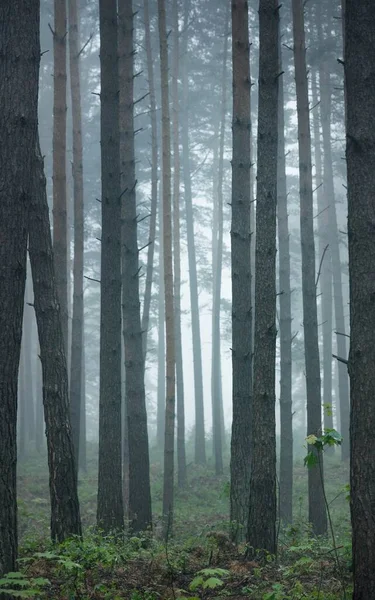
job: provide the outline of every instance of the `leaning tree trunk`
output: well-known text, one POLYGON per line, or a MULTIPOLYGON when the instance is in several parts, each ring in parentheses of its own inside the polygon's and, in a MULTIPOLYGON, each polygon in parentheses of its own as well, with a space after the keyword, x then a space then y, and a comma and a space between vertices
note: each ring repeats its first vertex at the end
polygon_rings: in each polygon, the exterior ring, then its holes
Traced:
MULTIPOLYGON (((313 203, 311 149, 309 114, 308 84, 306 67, 303 4, 302 0, 292 0, 294 47, 295 77, 296 81, 300 180, 300 217, 301 239, 302 269, 302 283, 306 380, 307 408, 307 434, 319 435, 321 428, 321 392, 316 295, 315 270, 315 249, 313 219, 313 203)), ((320 464, 309 467, 308 474, 309 518, 315 535, 322 535, 326 533, 327 527, 327 519, 323 491, 323 455, 319 455, 320 464)))
POLYGON ((82 132, 79 51, 79 29, 77 9, 77 0, 69 0, 69 39, 71 92, 73 137, 73 162, 72 166, 73 174, 74 222, 74 252, 73 275, 73 299, 72 332, 70 376, 70 409, 73 441, 78 475, 78 469, 81 443, 86 444, 85 439, 80 440, 81 428, 81 415, 84 398, 82 392, 83 348, 84 311, 83 284, 84 234, 83 165, 82 132))
POLYGON ((175 338, 173 283, 172 244, 171 190, 171 156, 168 75, 168 54, 166 20, 165 0, 158 0, 161 81, 162 97, 162 149, 163 203, 163 241, 164 263, 165 309, 166 339, 166 401, 165 424, 164 461, 163 501, 163 536, 168 538, 173 522, 173 507, 174 495, 173 491, 174 475, 174 438, 175 416, 175 338))
POLYGON ((276 439, 275 394, 276 328, 276 215, 277 183, 278 129, 278 90, 280 70, 279 55, 279 13, 278 0, 260 0, 259 9, 259 86, 258 111, 257 178, 256 254, 255 259, 255 310, 254 357, 252 411, 250 495, 247 540, 254 550, 254 557, 257 549, 276 554, 276 516, 277 512, 276 489, 276 439))
POLYGON ((139 262, 138 258, 136 188, 134 138, 134 84, 133 61, 134 53, 133 30, 133 8, 131 0, 119 0, 118 6, 119 14, 119 48, 120 104, 119 108, 120 124, 120 154, 122 201, 122 275, 123 329, 125 356, 125 398, 127 418, 127 435, 129 458, 129 486, 128 490, 130 527, 135 533, 146 530, 152 525, 148 436, 144 378, 144 365, 140 308, 139 281, 139 262))
POLYGON ((374 242, 375 208, 374 194, 375 184, 375 132, 373 116, 375 112, 375 15, 373 3, 369 1, 346 0, 345 47, 344 63, 346 88, 347 130, 346 157, 347 161, 348 207, 349 270, 350 288, 350 341, 349 366, 351 401, 350 442, 350 484, 354 585, 353 600, 375 599, 375 523, 374 518, 375 496, 375 466, 372 448, 375 425, 375 344, 375 246, 374 242))
POLYGON ((54 92, 53 115, 53 239, 53 246, 57 289, 61 310, 60 310, 65 349, 66 351, 68 346, 68 279, 67 214, 66 167, 66 115, 67 111, 66 100, 67 77, 66 68, 66 41, 67 33, 66 0, 54 0, 54 24, 53 37, 54 59, 54 92))
POLYGON ((99 464, 97 520, 100 527, 106 532, 123 529, 124 525, 122 486, 121 423, 121 203, 120 180, 119 127, 119 91, 117 32, 117 0, 99 0, 100 26, 101 106, 101 159, 102 179, 101 292, 100 343, 100 387, 99 410, 99 464))
POLYGON ((0 163, 2 167, 0 171, 0 322, 1 339, 0 354, 0 463, 1 467, 0 490, 0 576, 9 571, 14 571, 17 554, 17 497, 16 493, 17 433, 17 381, 20 356, 26 270, 27 234, 27 204, 31 191, 32 162, 37 136, 37 111, 40 50, 39 35, 39 0, 3 0, 0 4, 1 35, 0 40, 0 94, 1 100, 0 123, 0 163))
POLYGON ((53 256, 44 170, 38 142, 33 152, 34 187, 29 216, 29 250, 34 290, 34 304, 38 330, 43 376, 43 399, 48 451, 49 481, 51 504, 51 540, 60 542, 72 535, 81 535, 81 526, 77 487, 77 480, 69 411, 68 381, 65 348, 61 325, 60 310, 55 279, 53 256))
POLYGON ((250 224, 250 86, 248 22, 248 4, 246 0, 232 1, 232 52, 233 74, 233 116, 232 201, 231 245, 232 291, 232 357, 233 385, 232 389, 233 409, 230 470, 231 474, 230 505, 230 520, 232 524, 232 538, 237 541, 243 538, 247 528, 249 505, 251 423, 252 365, 251 347, 252 343, 250 244, 251 231, 250 224))

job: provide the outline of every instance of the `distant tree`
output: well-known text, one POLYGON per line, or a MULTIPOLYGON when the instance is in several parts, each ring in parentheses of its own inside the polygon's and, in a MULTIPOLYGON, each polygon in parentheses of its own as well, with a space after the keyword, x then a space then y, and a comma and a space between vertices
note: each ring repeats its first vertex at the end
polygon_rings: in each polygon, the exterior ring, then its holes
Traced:
POLYGON ((0 174, 0 261, 1 266, 0 285, 0 326, 2 341, 0 348, 0 462, 1 466, 0 493, 0 575, 16 569, 15 563, 17 556, 17 505, 16 482, 17 447, 16 429, 17 421, 17 381, 20 356, 26 270, 27 240, 27 207, 32 190, 32 178, 33 158, 37 137, 37 112, 40 51, 39 34, 39 0, 4 0, 0 5, 0 19, 2 30, 0 38, 0 93, 2 108, 0 112, 0 161, 2 166, 0 174))
POLYGON ((134 79, 133 64, 134 50, 133 31, 134 27, 133 20, 134 14, 131 0, 118 0, 119 20, 119 79, 120 83, 119 104, 120 130, 120 159, 122 199, 122 285, 123 327, 125 358, 125 397, 127 421, 127 438, 129 457, 129 512, 130 526, 134 532, 143 531, 152 525, 148 436, 144 378, 144 363, 140 309, 139 282, 139 268, 137 234, 137 216, 134 140, 134 79))
POLYGON ((375 246, 374 239, 375 205, 374 197, 375 181, 375 130, 373 116, 375 112, 375 90, 374 86, 375 68, 375 16, 373 4, 370 0, 346 0, 344 69, 345 73, 347 121, 346 150, 348 185, 348 226, 350 294, 350 340, 349 367, 351 402, 351 415, 350 434, 351 454, 350 487, 354 583, 353 600, 363 600, 375 597, 375 523, 373 518, 375 502, 375 466, 372 449, 372 442, 375 425, 375 348, 374 344, 375 328, 375 246))
POLYGON ((106 532, 123 529, 124 523, 122 488, 121 421, 121 201, 120 178, 119 127, 119 98, 117 8, 117 0, 100 0, 99 5, 100 28, 101 104, 101 157, 102 183, 101 288, 100 347, 100 388, 99 411, 99 462, 97 524, 106 532))
MULTIPOLYGON (((311 141, 309 115, 308 84, 306 66, 306 55, 303 4, 302 0, 292 0, 295 76, 296 83, 298 130, 300 186, 300 217, 301 239, 302 269, 302 282, 304 338, 307 404, 307 434, 319 434, 322 426, 321 409, 321 392, 316 294, 315 250, 313 220, 313 202, 311 148, 311 141)), ((308 469, 309 522, 312 524, 314 535, 325 535, 327 528, 327 519, 323 493, 323 484, 321 476, 323 472, 323 457, 319 456, 320 466, 316 464, 308 469)))
POLYGON ((157 315, 158 323, 158 339, 157 354, 158 358, 157 375, 157 404, 156 427, 156 442, 159 450, 163 450, 164 446, 165 426, 166 375, 165 354, 165 311, 164 306, 165 302, 164 281, 164 274, 163 227, 163 196, 159 193, 159 211, 158 215, 159 223, 159 268, 158 287, 159 291, 157 315))
POLYGON ((248 5, 247 0, 233 0, 232 5, 232 53, 233 75, 233 110, 232 133, 233 137, 232 186, 231 258, 232 278, 232 328, 233 410, 230 471, 231 475, 230 504, 230 518, 232 525, 232 537, 236 540, 243 538, 246 531, 249 511, 250 457, 251 429, 252 352, 251 278, 250 259, 250 126, 250 83, 249 60, 248 5))

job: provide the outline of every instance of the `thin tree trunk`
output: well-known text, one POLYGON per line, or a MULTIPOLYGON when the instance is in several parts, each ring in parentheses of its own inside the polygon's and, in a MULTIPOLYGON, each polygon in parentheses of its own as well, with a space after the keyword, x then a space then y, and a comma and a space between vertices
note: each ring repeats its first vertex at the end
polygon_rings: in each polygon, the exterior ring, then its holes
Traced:
POLYGON ((375 131, 373 117, 375 113, 375 45, 375 16, 373 3, 368 0, 361 1, 346 0, 345 47, 344 63, 346 91, 347 121, 346 149, 348 192, 348 226, 350 294, 350 341, 349 366, 351 401, 350 440, 350 486, 354 583, 353 600, 375 599, 375 524, 374 517, 375 495, 375 466, 372 447, 375 424, 375 344, 375 252, 374 235, 375 213, 374 191, 375 187, 375 131))
POLYGON ((29 251, 34 289, 34 303, 38 329, 43 376, 43 399, 48 451, 49 477, 51 504, 51 540, 60 542, 72 535, 81 535, 81 526, 77 487, 77 478, 69 414, 68 379, 64 343, 61 326, 60 310, 55 279, 53 256, 44 170, 38 142, 34 150, 34 189, 29 217, 29 251))
MULTIPOLYGON (((17 422, 17 429, 18 433, 17 440, 17 458, 21 461, 25 461, 26 451, 26 426, 27 418, 26 414, 27 392, 25 382, 26 381, 25 374, 25 351, 24 336, 22 332, 21 350, 18 373, 17 422)), ((24 309, 23 320, 23 329, 24 331, 25 319, 25 311, 24 309)))
POLYGON ((81 412, 80 425, 79 468, 85 473, 87 473, 87 445, 86 440, 87 436, 86 409, 86 386, 85 363, 85 353, 84 334, 83 336, 82 349, 82 353, 81 384, 81 406, 80 404, 81 412))
POLYGON ((54 59, 54 93, 53 116, 53 246, 57 289, 60 306, 61 321, 65 347, 67 350, 68 344, 68 285, 67 210, 66 172, 66 115, 67 111, 66 100, 67 77, 66 68, 66 37, 67 33, 66 0, 54 0, 54 24, 53 37, 54 59))
MULTIPOLYGON (((277 211, 278 226, 279 262, 279 299, 280 321, 279 325, 280 337, 280 484, 280 519, 286 523, 292 523, 293 507, 293 424, 292 401, 292 333, 290 267, 290 253, 288 215, 288 202, 285 151, 284 85, 282 75, 279 80, 278 155, 277 211)), ((279 46, 280 72, 282 71, 281 40, 281 35, 279 35, 279 46)))
POLYGON ((165 322, 164 295, 164 270, 163 265, 164 261, 163 242, 163 199, 162 194, 159 194, 160 199, 159 212, 159 272, 158 298, 158 345, 157 354, 158 364, 157 387, 157 397, 156 434, 157 447, 160 451, 164 449, 165 421, 166 380, 165 365, 165 322))
POLYGON ((0 325, 1 336, 0 357, 0 463, 1 467, 0 490, 0 576, 7 572, 16 570, 17 546, 17 504, 16 481, 17 445, 17 382, 21 345, 26 269, 27 241, 27 204, 31 191, 32 159, 37 137, 37 111, 40 50, 39 35, 39 0, 31 0, 25 4, 23 0, 4 0, 0 5, 1 34, 0 39, 0 94, 1 100, 0 123, 0 163, 2 167, 0 171, 0 325))
POLYGON ((166 21, 165 0, 158 0, 158 6, 160 50, 161 83, 162 99, 162 151, 163 195, 163 236, 165 303, 166 349, 166 400, 165 423, 164 462, 163 500, 163 534, 167 539, 173 523, 173 510, 174 494, 173 490, 174 476, 174 439, 175 417, 175 339, 173 281, 172 246, 171 188, 171 155, 169 101, 168 70, 168 54, 166 21))
POLYGON ((73 298, 72 334, 70 375, 70 409, 73 441, 78 475, 78 470, 80 451, 81 416, 83 399, 82 390, 82 370, 84 315, 83 286, 84 240, 84 211, 83 166, 82 133, 81 104, 79 55, 80 50, 79 43, 79 29, 77 5, 77 0, 69 0, 69 35, 70 69, 72 112, 73 138, 73 166, 74 228, 73 298))
POLYGON ((36 449, 39 454, 45 453, 45 426, 43 404, 43 393, 42 370, 40 355, 39 343, 37 342, 35 357, 35 397, 36 403, 35 407, 36 421, 36 449))
POLYGON ((134 51, 133 32, 134 28, 132 0, 119 0, 118 6, 119 14, 119 55, 120 99, 119 107, 120 123, 120 156, 122 200, 122 275, 123 329, 125 356, 125 400, 127 411, 129 462, 129 516, 131 529, 136 533, 148 529, 152 524, 148 436, 144 378, 144 365, 140 308, 139 283, 139 262, 138 258, 136 190, 134 138, 134 86, 133 61, 134 51))
POLYGON ((250 170, 251 166, 250 149, 250 87, 248 21, 248 4, 246 0, 232 1, 232 51, 233 73, 233 116, 232 201, 231 244, 232 290, 232 327, 233 411, 231 449, 231 459, 230 520, 232 524, 232 538, 237 541, 243 538, 246 532, 249 513, 251 420, 252 369, 252 347, 251 283, 250 256, 251 233, 250 214, 250 170))
POLYGON ((97 520, 100 527, 106 532, 123 529, 124 522, 122 485, 121 424, 121 203, 120 180, 119 127, 119 91, 117 32, 117 0, 99 0, 100 26, 101 108, 102 222, 101 249, 101 296, 100 345, 100 387, 99 410, 99 467, 97 520))
POLYGON ((183 88, 181 117, 182 133, 182 149, 184 180, 184 188, 186 215, 190 295, 193 356, 195 409, 195 463, 204 465, 206 461, 203 382, 201 341, 198 290, 194 227, 192 197, 189 149, 189 103, 188 98, 189 94, 188 73, 187 68, 188 24, 190 8, 190 0, 185 1, 184 22, 185 33, 182 54, 184 58, 182 73, 183 88))
MULTIPOLYGON (((308 84, 306 67, 303 4, 302 0, 292 0, 294 47, 294 54, 297 100, 298 133, 300 168, 300 216, 301 238, 302 268, 302 283, 306 377, 307 415, 307 435, 313 434, 319 435, 322 426, 321 417, 321 392, 316 295, 315 270, 315 248, 313 222, 313 204, 310 127, 309 116, 308 84)), ((311 466, 308 471, 309 519, 315 535, 322 535, 326 533, 327 527, 327 519, 323 493, 323 483, 321 479, 323 472, 323 457, 319 456, 322 464, 311 466)))
MULTIPOLYGON (((153 62, 151 39, 149 9, 149 4, 148 0, 144 0, 145 41, 147 62, 147 69, 149 89, 150 103, 151 139, 151 196, 149 242, 147 258, 146 277, 142 318, 143 347, 144 363, 146 363, 148 331, 154 269, 155 240, 156 236, 157 200, 158 160, 157 124, 156 111, 156 103, 154 77, 153 62)), ((164 402, 165 393, 163 396, 163 404, 164 402)))
POLYGON ((29 443, 35 440, 35 416, 34 385, 33 386, 34 375, 32 362, 33 354, 33 311, 31 306, 33 293, 32 290, 32 279, 29 261, 27 261, 27 271, 25 295, 24 321, 23 328, 23 335, 25 358, 25 375, 26 397, 26 412, 27 426, 26 430, 27 438, 27 442, 29 443))
POLYGON ((180 166, 179 143, 179 104, 178 85, 179 63, 179 41, 178 18, 178 7, 177 0, 173 0, 173 50, 172 73, 172 116, 173 138, 173 241, 174 263, 175 337, 176 365, 177 417, 177 471, 179 487, 184 487, 186 483, 185 425, 184 389, 181 320, 181 276, 180 253, 180 166))

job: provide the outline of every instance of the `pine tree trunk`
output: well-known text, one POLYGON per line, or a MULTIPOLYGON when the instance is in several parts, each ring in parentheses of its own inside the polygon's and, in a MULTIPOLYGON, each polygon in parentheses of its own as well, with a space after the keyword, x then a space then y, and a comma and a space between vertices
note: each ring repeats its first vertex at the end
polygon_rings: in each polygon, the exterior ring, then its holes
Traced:
POLYGON ((347 162, 348 203, 349 276, 350 280, 350 340, 349 367, 351 402, 350 443, 350 486, 354 583, 353 600, 375 599, 375 524, 374 517, 375 495, 375 467, 372 446, 375 424, 375 344, 375 252, 374 235, 375 213, 374 191, 375 187, 375 133, 373 117, 375 113, 375 45, 375 16, 373 3, 369 1, 346 0, 345 47, 344 63, 346 91, 347 126, 346 158, 347 162))
POLYGON ((83 170, 82 129, 79 54, 80 50, 79 43, 79 29, 77 5, 77 0, 69 0, 68 4, 69 12, 69 41, 72 114, 73 162, 72 166, 73 174, 74 224, 73 297, 70 384, 70 409, 73 441, 78 475, 78 470, 80 451, 80 443, 86 441, 80 439, 82 406, 83 402, 82 385, 83 332, 84 326, 83 275, 84 249, 84 203, 83 170))
MULTIPOLYGON (((303 4, 302 0, 292 0, 294 47, 295 77, 296 81, 300 178, 300 216, 301 238, 302 268, 302 283, 306 377, 307 415, 307 435, 313 434, 319 435, 322 426, 319 351, 315 275, 315 248, 313 222, 313 204, 310 127, 309 116, 308 84, 306 67, 303 4)), ((325 535, 327 528, 327 519, 323 494, 323 483, 321 479, 323 472, 323 456, 320 456, 321 470, 317 464, 308 468, 309 519, 315 535, 325 535)))
POLYGON ((61 321, 65 347, 67 350, 68 340, 68 283, 67 212, 66 169, 66 115, 67 111, 66 100, 67 77, 66 68, 66 38, 67 30, 66 7, 66 0, 54 0, 54 26, 53 37, 54 59, 54 92, 53 115, 53 246, 57 289, 60 306, 61 321))
POLYGON ((190 0, 185 3, 184 21, 185 34, 183 40, 182 56, 184 56, 182 75, 183 86, 181 120, 182 129, 181 133, 184 182, 184 189, 186 216, 190 295, 193 354, 195 413, 195 463, 200 464, 206 464, 205 437, 204 406, 203 387, 202 358, 200 324, 198 290, 194 227, 192 197, 189 149, 189 107, 188 98, 189 94, 187 64, 187 44, 189 32, 188 26, 190 7, 190 0))
POLYGON ((51 540, 60 542, 72 535, 81 535, 81 526, 77 487, 77 479, 69 412, 68 379, 64 343, 61 326, 60 310, 55 279, 53 256, 44 170, 38 142, 33 154, 34 158, 34 188, 29 217, 29 251, 34 289, 34 303, 37 323, 43 374, 43 399, 48 451, 49 477, 51 504, 51 540))
POLYGON ((250 260, 251 229, 250 218, 250 170, 251 166, 250 151, 250 81, 249 62, 248 5, 246 0, 232 1, 232 51, 233 73, 233 118, 232 129, 233 135, 231 251, 232 285, 232 333, 233 411, 231 447, 231 460, 230 519, 232 526, 232 538, 237 541, 243 538, 247 530, 249 506, 251 421, 252 367, 252 347, 251 283, 250 260))
POLYGON ((83 331, 82 353, 81 384, 81 407, 80 430, 80 435, 79 458, 79 468, 85 473, 87 473, 87 445, 86 440, 87 436, 86 425, 86 391, 85 358, 84 332, 83 331))
POLYGON ((26 441, 29 443, 35 441, 35 428, 34 387, 33 383, 34 377, 32 362, 33 354, 33 342, 32 338, 33 334, 33 310, 30 304, 32 304, 32 279, 29 261, 27 261, 27 271, 25 295, 25 301, 23 327, 23 332, 25 380, 26 402, 25 410, 26 418, 26 441))
MULTIPOLYGON (((285 153, 284 83, 282 75, 279 80, 278 155, 277 211, 278 226, 279 262, 279 311, 280 321, 279 325, 280 337, 280 476, 280 519, 285 523, 291 523, 293 512, 293 424, 292 401, 292 333, 290 269, 290 253, 288 215, 288 202, 285 153)), ((281 43, 281 34, 279 40, 280 73, 282 70, 281 43)))
POLYGON ((127 413, 129 460, 129 516, 131 529, 136 533, 148 529, 152 524, 148 437, 144 377, 144 365, 140 308, 138 247, 134 140, 133 59, 134 53, 133 30, 133 8, 131 0, 119 0, 119 51, 120 103, 119 107, 120 121, 120 154, 122 201, 122 274, 123 329, 125 356, 125 398, 127 413))
POLYGON ((117 32, 117 0, 99 0, 100 26, 101 106, 101 152, 102 186, 101 285, 100 358, 99 438, 99 462, 97 524, 106 532, 123 529, 124 523, 122 484, 121 427, 121 202, 120 179, 119 126, 119 92, 117 32))
POLYGON ((35 361, 35 404, 36 426, 36 449, 39 454, 43 453, 45 449, 45 426, 43 404, 43 393, 42 372, 39 343, 38 340, 36 344, 35 361))
POLYGON ((163 265, 164 261, 163 242, 163 208, 162 204, 163 200, 162 194, 159 194, 160 198, 159 211, 159 257, 158 255, 159 271, 158 298, 158 344, 157 355, 158 361, 157 392, 156 439, 158 450, 164 450, 165 421, 166 380, 165 365, 165 328, 164 289, 164 270, 163 265))
POLYGON ((0 5, 1 34, 0 39, 0 94, 1 100, 0 123, 0 164, 7 167, 0 170, 0 327, 1 335, 0 358, 0 463, 1 467, 0 490, 0 576, 6 572, 16 570, 17 544, 17 506, 16 483, 17 441, 17 382, 21 345, 26 269, 27 233, 27 205, 31 191, 32 159, 37 137, 37 111, 40 50, 39 37, 39 0, 31 0, 25 4, 24 0, 4 0, 0 5))

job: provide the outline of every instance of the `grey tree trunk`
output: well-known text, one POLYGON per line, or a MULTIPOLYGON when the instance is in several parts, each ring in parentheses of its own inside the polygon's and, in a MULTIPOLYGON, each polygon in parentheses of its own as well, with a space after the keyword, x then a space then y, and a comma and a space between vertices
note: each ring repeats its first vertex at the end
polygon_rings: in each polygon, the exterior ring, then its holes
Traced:
POLYGON ((166 378, 165 371, 165 327, 164 290, 164 270, 163 265, 164 261, 163 242, 163 208, 162 204, 163 200, 162 194, 159 194, 160 198, 159 209, 159 274, 158 297, 158 347, 157 351, 158 363, 157 388, 157 396, 156 437, 157 447, 160 451, 164 449, 165 421, 166 378))

